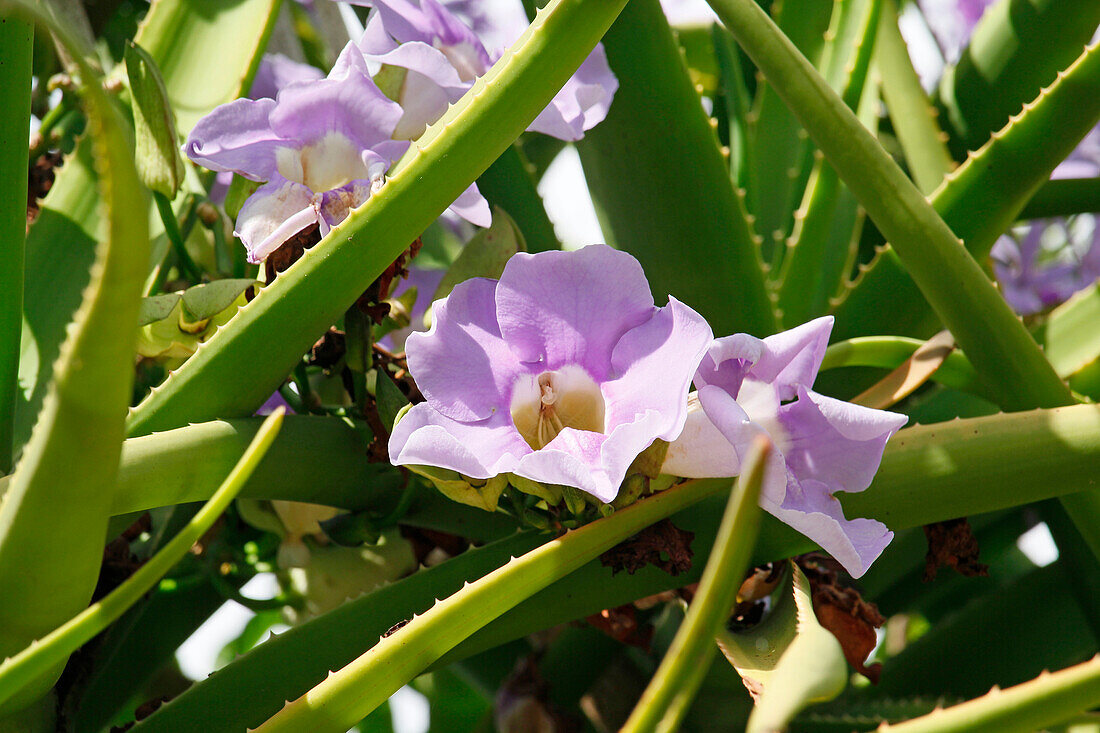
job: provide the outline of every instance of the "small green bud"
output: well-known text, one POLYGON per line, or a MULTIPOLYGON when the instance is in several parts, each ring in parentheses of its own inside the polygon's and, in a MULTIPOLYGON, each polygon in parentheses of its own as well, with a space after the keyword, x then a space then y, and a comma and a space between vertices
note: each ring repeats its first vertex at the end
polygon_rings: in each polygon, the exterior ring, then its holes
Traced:
POLYGON ((129 43, 124 54, 130 89, 136 139, 135 160, 138 174, 146 186, 170 199, 174 198, 185 173, 184 164, 179 151, 179 141, 175 120, 164 83, 151 56, 139 46, 129 43))

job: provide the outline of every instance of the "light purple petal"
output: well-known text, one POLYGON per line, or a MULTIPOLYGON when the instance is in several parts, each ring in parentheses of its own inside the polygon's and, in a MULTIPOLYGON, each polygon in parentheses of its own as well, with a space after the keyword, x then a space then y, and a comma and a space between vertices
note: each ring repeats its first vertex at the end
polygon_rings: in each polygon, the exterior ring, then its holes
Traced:
POLYGON ((359 180, 350 183, 340 188, 325 192, 322 197, 319 209, 320 216, 329 227, 337 226, 346 219, 351 210, 360 206, 370 198, 371 192, 371 185, 369 181, 359 180))
POLYGON ((533 452, 515 428, 507 411, 482 421, 462 422, 453 420, 437 412, 427 403, 420 403, 412 407, 394 427, 389 443, 389 454, 393 465, 423 465, 436 466, 456 471, 472 478, 482 479, 513 471, 520 457, 533 452))
MULTIPOLYGON (((290 84, 279 93, 277 104, 270 116, 271 127, 280 136, 303 145, 321 140, 331 133, 339 133, 356 144, 361 149, 368 149, 390 138, 402 114, 400 106, 385 96, 367 75, 354 71, 354 65, 345 64, 346 74, 337 78, 329 78, 318 81, 290 84)), ((341 55, 342 59, 353 59, 361 54, 350 42, 341 55)))
POLYGON ((287 145, 271 127, 269 117, 275 106, 274 100, 268 99, 255 100, 239 99, 218 107, 197 122, 183 147, 184 153, 193 161, 211 170, 222 172, 235 172, 253 181, 264 181, 271 178, 276 168, 276 150, 287 145))
MULTIPOLYGON (((576 487, 606 502, 613 501, 623 477, 609 475, 602 456, 602 449, 610 436, 599 433, 569 428, 565 428, 546 446, 523 457, 512 472, 535 481, 576 487)), ((624 473, 633 458, 624 465, 610 467, 624 473)))
POLYGON ((437 302, 434 307, 432 327, 427 333, 411 333, 406 342, 408 363, 420 389, 434 409, 453 420, 467 421, 484 420, 496 414, 510 417, 511 396, 514 383, 523 370, 502 338, 497 324, 494 294, 498 287, 495 281, 478 278, 459 284, 446 299, 437 302))
POLYGON ((655 411, 659 417, 652 436, 669 442, 679 435, 686 421, 688 392, 698 363, 713 337, 712 330, 703 317, 671 296, 668 305, 659 309, 648 321, 624 334, 613 349, 611 363, 612 371, 618 378, 603 385, 606 408, 606 422, 609 428, 622 424, 634 422, 649 411, 655 411))
POLYGON ((717 339, 712 342, 701 362, 694 379, 695 385, 699 388, 706 386, 719 386, 729 394, 736 397, 739 393, 744 379, 753 366, 762 356, 765 348, 764 341, 748 334, 741 333, 717 339))
POLYGON ((258 188, 242 207, 238 215, 235 234, 240 238, 248 252, 248 261, 255 263, 262 262, 266 257, 288 239, 319 220, 311 192, 300 184, 278 178, 258 188))
POLYGON ((487 201, 480 193, 475 183, 463 192, 448 209, 467 221, 479 227, 488 228, 492 223, 492 214, 487 201))
POLYGON ((596 381, 602 381, 610 374, 612 349, 625 332, 651 318, 655 310, 649 288, 639 263, 630 255, 603 245, 593 245, 574 252, 548 252, 532 255, 521 253, 511 258, 504 269, 496 294, 496 305, 501 334, 519 360, 551 371, 569 363, 583 366, 596 381))
POLYGON ((833 316, 825 316, 763 339, 765 348, 762 355, 751 370, 753 378, 774 383, 782 400, 788 400, 794 397, 796 388, 800 386, 811 387, 814 382, 824 356, 834 321, 833 316))
POLYGON ((324 74, 318 69, 308 64, 296 62, 282 54, 264 54, 255 76, 249 94, 252 99, 267 98, 274 99, 280 90, 291 83, 313 81, 323 78, 324 74))
POLYGON ((548 105, 531 124, 527 130, 544 133, 562 140, 575 141, 584 137, 584 131, 592 128, 606 117, 619 83, 610 68, 602 45, 598 45, 548 105))
POLYGON ((822 482, 832 489, 855 492, 864 490, 870 483, 879 465, 887 440, 908 421, 906 416, 886 411, 873 409, 827 397, 799 387, 797 401, 779 407, 779 422, 785 433, 782 448, 788 464, 799 481, 811 479, 822 482))
POLYGON ((839 501, 830 494, 827 486, 811 479, 788 484, 785 500, 782 505, 762 501, 763 508, 816 543, 837 560, 854 579, 861 577, 892 540, 893 532, 876 520, 864 518, 846 519, 839 501))

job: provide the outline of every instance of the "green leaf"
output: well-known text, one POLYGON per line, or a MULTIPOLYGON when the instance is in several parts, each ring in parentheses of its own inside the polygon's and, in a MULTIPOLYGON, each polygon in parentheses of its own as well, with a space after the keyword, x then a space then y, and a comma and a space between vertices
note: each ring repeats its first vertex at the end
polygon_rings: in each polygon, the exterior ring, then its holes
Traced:
POLYGON ((205 419, 249 415, 270 395, 305 351, 363 292, 531 122, 588 54, 615 16, 623 0, 593 4, 575 0, 555 0, 519 40, 470 91, 416 141, 376 194, 260 293, 159 388, 130 413, 128 428, 133 436, 205 419))
POLYGON ((392 429, 398 414, 410 402, 393 381, 384 371, 378 369, 376 373, 375 388, 375 396, 378 406, 379 416, 386 427, 392 429))
POLYGON ((835 698, 847 684, 848 667, 840 644, 835 637, 818 623, 811 600, 809 583, 798 566, 791 562, 786 580, 777 595, 777 601, 769 613, 760 623, 743 633, 720 630, 718 636, 719 647, 744 680, 756 703, 747 727, 748 733, 762 733, 785 730, 791 718, 807 705, 835 698))
MULTIPOLYGON (((99 215, 100 206, 90 140, 85 135, 57 173, 56 180, 27 239, 24 311, 27 327, 24 332, 19 381, 26 386, 26 400, 18 405, 16 416, 16 446, 21 446, 27 439, 41 406, 66 328, 80 302, 95 255, 96 244, 105 226, 99 215)), ((133 41, 147 51, 161 71, 180 134, 187 134, 197 120, 217 106, 246 94, 275 19, 278 0, 158 0, 150 7, 133 41)), ((147 211, 147 206, 130 212, 147 211)))
POLYGON ((224 279, 194 286, 182 292, 182 303, 185 317, 191 322, 207 320, 220 313, 233 305, 248 288, 257 285, 255 279, 224 279))
POLYGON ((1100 6, 1092 0, 1005 0, 989 7, 972 33, 969 45, 956 65, 947 69, 940 81, 938 103, 944 111, 943 119, 951 128, 951 140, 957 158, 984 144, 991 133, 999 129, 1046 85, 1054 81, 1057 72, 1071 63, 1091 39, 1100 21, 1100 6))
POLYGON ((603 41, 619 86, 607 118, 577 145, 607 241, 639 258, 658 301, 671 294, 696 308, 720 335, 743 331, 762 336, 776 331, 775 319, 765 285, 755 239, 741 199, 734 189, 715 134, 695 92, 668 24, 657 0, 631 2, 603 41))
POLYGON ((769 458, 775 448, 766 438, 757 438, 746 458, 742 473, 730 494, 722 520, 699 585, 683 621, 661 663, 631 715, 621 730, 628 733, 640 733, 654 730, 677 731, 710 665, 699 663, 711 647, 713 637, 724 627, 746 572, 759 525, 759 496, 769 458))
MULTIPOLYGON (((92 279, 54 369, 53 378, 33 433, 0 504, 0 587, 5 588, 5 602, 0 609, 0 656, 12 654, 85 607, 96 584, 123 434, 123 422, 133 379, 133 350, 142 284, 148 261, 148 229, 145 217, 133 217, 133 211, 146 211, 146 201, 131 158, 123 120, 101 86, 101 80, 83 60, 86 53, 64 28, 49 26, 76 61, 82 84, 90 131, 99 166, 102 199, 106 206, 107 235, 99 248, 92 279)), ((48 671, 3 707, 8 713, 44 695, 60 672, 61 664, 48 671)), ((26 12, 42 23, 45 16, 22 2, 0 3, 0 9, 26 12)))
POLYGON ((945 136, 938 124, 936 111, 921 85, 919 77, 913 66, 907 45, 899 30, 897 5, 893 0, 883 0, 884 9, 879 21, 876 60, 882 76, 882 92, 894 131, 900 143, 913 178, 922 192, 929 193, 939 186, 945 175, 954 168, 955 164, 945 144, 945 136))
MULTIPOLYGON (((795 214, 794 230, 788 240, 779 275, 778 306, 786 326, 792 327, 822 313, 830 295, 840 283, 825 279, 830 274, 840 276, 843 266, 824 267, 825 262, 847 262, 849 239, 837 240, 831 238, 831 224, 838 207, 841 186, 836 172, 816 150, 800 209, 795 214)), ((881 0, 845 0, 836 5, 822 62, 827 80, 851 109, 856 110, 864 93, 865 83, 875 42, 875 35, 882 6, 881 0)), ((871 84, 870 104, 877 98, 877 85, 871 84)))
MULTIPOLYGON (((1093 45, 1002 130, 943 181, 930 198, 935 209, 976 259, 984 263, 994 242, 1012 224, 1030 196, 1045 183, 1054 169, 1100 121, 1100 96, 1094 93, 1100 82, 1100 46, 1093 45)), ((833 335, 835 339, 882 333, 926 337, 940 328, 932 311, 924 301, 894 249, 886 248, 868 265, 835 310, 837 321, 833 335)))
POLYGON ((492 206, 501 208, 514 218, 526 244, 526 251, 537 252, 560 249, 560 243, 537 190, 531 166, 526 160, 519 146, 513 145, 504 151, 501 155, 478 179, 478 189, 492 206))
POLYGON ((970 733, 1013 733, 1017 731, 1024 733, 1065 722, 1094 707, 1100 702, 1100 654, 1087 662, 1053 673, 1047 672, 1028 682, 1005 690, 993 689, 986 696, 949 708, 935 711, 925 716, 899 724, 883 726, 880 730, 901 733, 950 733, 954 731, 970 733))
POLYGON ((140 304, 138 325, 143 326, 166 319, 174 310, 181 299, 181 293, 170 293, 143 298, 140 304))
POLYGON ((1050 362, 1062 376, 1069 377, 1079 372, 1100 358, 1100 329, 1095 328, 1100 321, 1100 285, 1095 285, 1078 293, 1052 311, 1046 321, 1037 332, 1037 338, 1050 362))
POLYGON ((523 236, 510 216, 497 207, 493 212, 491 228, 479 230, 448 269, 442 280, 431 298, 433 302, 449 295, 456 285, 466 280, 477 277, 499 279, 505 265, 512 255, 526 250, 523 236))
POLYGON ((265 421, 248 448, 212 497, 181 531, 159 552, 104 598, 100 600, 19 653, 0 663, 0 705, 41 676, 48 674, 50 669, 62 665, 71 653, 94 637, 117 619, 146 593, 177 563, 181 560, 222 514, 250 476, 278 433, 284 413, 283 408, 277 408, 265 421))
POLYGON ((758 6, 748 0, 711 0, 717 13, 802 121, 827 158, 893 246, 928 301, 1006 409, 1064 405, 1074 401, 1019 320, 943 220, 842 101, 758 6))
POLYGON ((22 18, 5 12, 0 18, 0 66, 4 71, 4 81, 0 94, 0 259, 5 264, 0 270, 0 471, 9 472, 12 466, 13 436, 17 395, 22 315, 25 234, 27 223, 27 189, 28 163, 26 146, 30 117, 32 71, 33 25, 22 18))
POLYGON ((466 637, 535 592, 561 578, 652 523, 715 493, 715 482, 687 482, 570 532, 528 553, 464 587, 382 639, 369 650, 281 710, 256 729, 258 733, 310 729, 342 732, 390 697, 389 696, 466 637))
MULTIPOLYGON (((756 230, 764 237, 764 258, 770 262, 774 247, 786 236, 793 224, 793 216, 800 194, 794 182, 802 177, 806 137, 801 124, 784 103, 769 80, 758 77, 749 135, 753 149, 750 157, 753 167, 749 190, 753 200, 756 230)), ((825 0, 782 0, 773 4, 771 10, 776 22, 790 40, 813 64, 819 61, 835 3, 825 0)))
POLYGON ((170 200, 174 198, 185 173, 184 166, 179 150, 180 143, 173 112, 169 103, 164 82, 151 56, 137 44, 129 43, 125 50, 125 64, 129 84, 136 142, 135 159, 139 177, 148 188, 165 196, 170 200))

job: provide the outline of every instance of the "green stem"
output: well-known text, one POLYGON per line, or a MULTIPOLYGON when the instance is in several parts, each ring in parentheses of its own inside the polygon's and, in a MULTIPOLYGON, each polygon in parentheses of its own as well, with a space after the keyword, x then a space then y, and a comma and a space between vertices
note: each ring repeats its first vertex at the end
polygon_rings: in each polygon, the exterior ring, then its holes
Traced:
POLYGON ((0 665, 0 703, 6 701, 24 685, 44 674, 53 666, 62 662, 74 651, 119 618, 164 576, 210 528, 240 491, 274 440, 282 423, 283 413, 281 408, 268 417, 243 455, 211 498, 179 534, 170 541, 162 550, 107 596, 37 642, 0 665))
POLYGON ((751 451, 735 489, 730 495, 715 541, 697 592, 675 637, 656 672, 631 715, 621 730, 625 733, 647 733, 658 729, 672 731, 678 729, 678 716, 685 713, 703 678, 694 673, 700 666, 697 661, 713 648, 715 634, 727 619, 748 565, 758 529, 759 495, 769 454, 774 449, 766 439, 758 438, 751 451), (674 700, 676 713, 671 713, 674 700))
POLYGON ((710 0, 713 8, 809 131, 814 140, 884 234, 931 305, 995 393, 1004 409, 1024 409, 1072 404, 1073 396, 1045 359, 1038 346, 975 261, 925 198, 824 80, 756 3, 749 0, 710 0))
POLYGON ((24 255, 27 203, 28 160, 26 152, 29 129, 32 65, 33 25, 21 17, 5 14, 0 17, 0 71, 4 80, 0 93, 0 261, 3 265, 0 269, 0 471, 7 473, 12 467, 14 416, 22 322, 24 255))
POLYGON ((300 698, 286 704, 283 709, 256 729, 258 733, 281 731, 345 731, 360 720, 421 671, 467 637, 527 597, 573 571, 648 525, 722 490, 723 482, 686 482, 547 543, 466 586, 380 641, 363 655, 333 674, 300 698))
POLYGON ((176 215, 172 208, 171 203, 164 194, 154 191, 153 196, 155 202, 167 236, 174 252, 182 274, 194 283, 200 283, 202 279, 202 272, 187 252, 183 235, 176 215))

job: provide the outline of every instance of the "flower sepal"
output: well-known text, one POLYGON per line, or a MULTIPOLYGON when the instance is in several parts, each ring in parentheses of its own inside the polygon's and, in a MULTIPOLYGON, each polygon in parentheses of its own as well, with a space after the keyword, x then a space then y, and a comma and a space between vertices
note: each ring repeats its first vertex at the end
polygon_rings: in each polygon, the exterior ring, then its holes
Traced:
POLYGON ((452 470, 429 466, 407 465, 408 469, 428 480, 445 496, 451 500, 490 512, 496 511, 499 500, 508 485, 508 476, 503 474, 487 479, 477 479, 468 477, 452 470))

